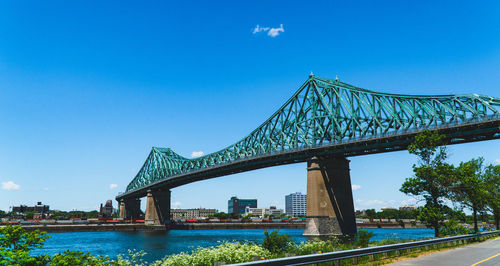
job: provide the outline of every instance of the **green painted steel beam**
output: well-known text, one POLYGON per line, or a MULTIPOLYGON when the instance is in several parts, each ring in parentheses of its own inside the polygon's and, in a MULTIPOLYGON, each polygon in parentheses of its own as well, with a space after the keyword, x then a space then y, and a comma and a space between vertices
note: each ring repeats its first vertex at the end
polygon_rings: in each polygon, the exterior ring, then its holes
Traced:
POLYGON ((330 145, 362 138, 378 138, 385 135, 401 134, 410 131, 416 131, 454 124, 468 123, 477 120, 494 120, 500 118, 500 99, 477 94, 459 95, 407 95, 376 92, 356 87, 340 81, 321 78, 310 75, 308 79, 279 110, 246 137, 225 149, 198 158, 190 159, 180 156, 168 148, 154 147, 138 173, 126 188, 127 192, 142 188, 156 182, 177 175, 223 165, 280 152, 297 150, 330 145))

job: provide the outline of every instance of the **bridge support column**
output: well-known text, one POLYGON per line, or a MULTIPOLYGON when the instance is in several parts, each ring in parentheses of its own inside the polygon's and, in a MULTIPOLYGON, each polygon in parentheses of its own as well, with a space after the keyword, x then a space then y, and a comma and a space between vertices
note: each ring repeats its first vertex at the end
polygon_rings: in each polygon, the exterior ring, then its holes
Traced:
POLYGON ((168 225, 170 222, 170 209, 171 191, 167 189, 167 190, 152 191, 148 191, 147 196, 146 210, 145 219, 146 224, 164 225, 168 225))
POLYGON ((313 157, 307 163, 307 207, 306 211, 307 219, 306 228, 303 235, 308 236, 350 235, 356 235, 356 226, 350 177, 349 166, 349 160, 343 157, 333 157, 323 158, 313 157))
POLYGON ((119 217, 124 219, 127 218, 135 219, 139 218, 140 214, 141 214, 140 205, 140 199, 132 198, 130 199, 121 199, 120 204, 120 212, 119 217))

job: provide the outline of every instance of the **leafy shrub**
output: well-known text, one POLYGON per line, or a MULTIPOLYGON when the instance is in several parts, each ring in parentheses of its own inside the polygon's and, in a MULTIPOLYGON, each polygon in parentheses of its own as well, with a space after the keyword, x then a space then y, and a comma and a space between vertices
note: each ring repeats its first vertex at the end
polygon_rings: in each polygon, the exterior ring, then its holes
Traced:
POLYGON ((0 227, 0 265, 74 265, 121 265, 116 261, 114 261, 105 256, 98 256, 96 257, 88 253, 78 252, 68 250, 61 254, 57 254, 53 256, 46 255, 34 256, 30 256, 29 252, 35 248, 42 247, 46 239, 51 238, 46 233, 36 230, 32 232, 27 232, 19 225, 11 226, 0 227))
POLYGON ((118 256, 118 260, 117 260, 120 265, 144 265, 148 264, 143 260, 143 258, 147 253, 144 251, 138 251, 134 249, 130 250, 130 249, 126 252, 128 253, 127 255, 123 255, 119 254, 118 256))
POLYGON ((299 244, 290 245, 288 251, 290 253, 298 255, 306 255, 320 252, 332 252, 343 248, 340 247, 341 243, 337 237, 332 237, 327 240, 322 240, 316 239, 304 242, 302 242, 299 244))
POLYGON ((458 223, 458 221, 454 219, 449 219, 451 220, 446 221, 443 226, 439 230, 440 235, 461 235, 466 234, 473 233, 473 231, 458 223))
POLYGON ((363 247, 367 247, 370 242, 371 237, 373 236, 373 232, 371 232, 364 230, 359 230, 357 234, 356 239, 354 243, 355 246, 363 247))
POLYGON ((264 231, 265 237, 263 241, 262 246, 262 247, 268 250, 272 253, 276 254, 280 254, 284 253, 292 242, 289 235, 283 234, 280 235, 278 230, 273 231, 269 234, 270 233, 266 230, 264 231))
POLYGON ((19 225, 11 226, 0 227, 0 265, 43 265, 46 258, 43 256, 39 256, 33 257, 29 255, 29 251, 37 247, 42 247, 45 240, 50 237, 43 232, 36 230, 32 232, 27 232, 19 225))
POLYGON ((151 264, 154 265, 159 265, 163 266, 174 265, 198 265, 202 266, 207 265, 214 265, 215 262, 234 263, 253 261, 255 257, 272 258, 273 256, 270 251, 258 245, 250 243, 235 243, 223 242, 222 244, 216 247, 202 248, 198 248, 190 253, 192 254, 182 252, 179 254, 169 256, 162 260, 157 261, 151 264))
POLYGON ((89 253, 86 253, 66 250, 63 254, 57 254, 52 257, 46 265, 59 265, 63 266, 68 265, 121 265, 117 261, 113 261, 106 256, 94 256, 89 253))

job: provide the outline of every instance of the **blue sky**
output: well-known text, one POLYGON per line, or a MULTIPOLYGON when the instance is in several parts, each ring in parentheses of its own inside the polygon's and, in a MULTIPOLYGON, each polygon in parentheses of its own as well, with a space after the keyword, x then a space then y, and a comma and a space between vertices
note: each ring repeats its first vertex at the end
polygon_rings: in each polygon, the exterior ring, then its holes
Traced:
MULTIPOLYGON (((458 1, 312 1, 308 2, 274 1, 192 1, 127 3, 123 1, 1 1, 0 6, 0 182, 0 209, 7 210, 12 205, 45 202, 55 209, 92 210, 124 189, 142 165, 152 146, 169 147, 188 158, 194 152, 214 152, 244 137, 265 120, 297 90, 312 70, 316 76, 331 78, 339 77, 342 81, 371 90, 410 94, 447 94, 476 93, 500 97, 500 3, 486 0, 479 5, 458 1)), ((227 211, 227 200, 234 195, 244 198, 257 198, 260 206, 284 206, 284 195, 298 191, 306 193, 306 174, 305 163, 264 169, 200 182, 173 189, 172 198, 175 208, 206 207, 227 211)), ((361 187, 353 192, 356 209, 396 206, 415 202, 398 191, 404 179, 412 175, 411 166, 417 159, 403 151, 350 158, 352 183, 361 187)), ((489 163, 500 163, 500 144, 499 140, 450 146, 452 164, 482 155, 489 163)))

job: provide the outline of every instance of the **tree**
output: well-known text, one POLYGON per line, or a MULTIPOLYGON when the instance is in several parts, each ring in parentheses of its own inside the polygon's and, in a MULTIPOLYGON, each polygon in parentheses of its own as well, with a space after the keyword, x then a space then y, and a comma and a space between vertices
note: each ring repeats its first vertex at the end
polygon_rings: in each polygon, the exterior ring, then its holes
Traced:
POLYGON ((500 230, 499 224, 500 216, 500 165, 493 166, 491 164, 486 167, 484 175, 485 188, 486 192, 486 208, 493 214, 495 222, 495 226, 497 230, 500 230))
POLYGON ((29 212, 25 212, 24 215, 25 219, 33 219, 34 215, 34 212, 32 211, 27 211, 29 212))
POLYGON ((375 215, 376 217, 376 213, 375 209, 367 209, 366 211, 365 209, 366 216, 371 219, 376 218, 375 215))
POLYGON ((439 229, 443 224, 448 207, 443 203, 449 193, 449 186, 452 180, 452 176, 454 168, 452 165, 445 163, 447 157, 446 148, 440 146, 444 144, 444 136, 437 133, 426 130, 415 137, 414 142, 408 146, 409 153, 416 155, 419 159, 418 165, 413 165, 414 176, 406 179, 399 190, 406 194, 416 196, 425 200, 425 205, 419 209, 418 219, 429 227, 434 228, 436 237, 439 236, 439 229))
POLYGON ((96 210, 92 210, 94 211, 87 212, 86 215, 87 218, 98 218, 99 214, 100 213, 96 210))
POLYGON ((36 230, 32 232, 25 232, 20 225, 16 226, 10 226, 0 227, 0 265, 45 265, 41 261, 44 257, 32 257, 29 255, 29 251, 37 247, 42 247, 45 240, 50 237, 46 233, 36 230))
POLYGON ((486 184, 484 178, 484 166, 483 168, 484 158, 478 158, 476 159, 472 159, 467 162, 461 162, 459 166, 455 170, 455 180, 451 187, 452 192, 451 197, 454 201, 458 202, 463 206, 471 210, 472 210, 474 228, 474 232, 478 234, 478 221, 477 217, 478 213, 486 209, 486 201, 487 197, 486 184))

